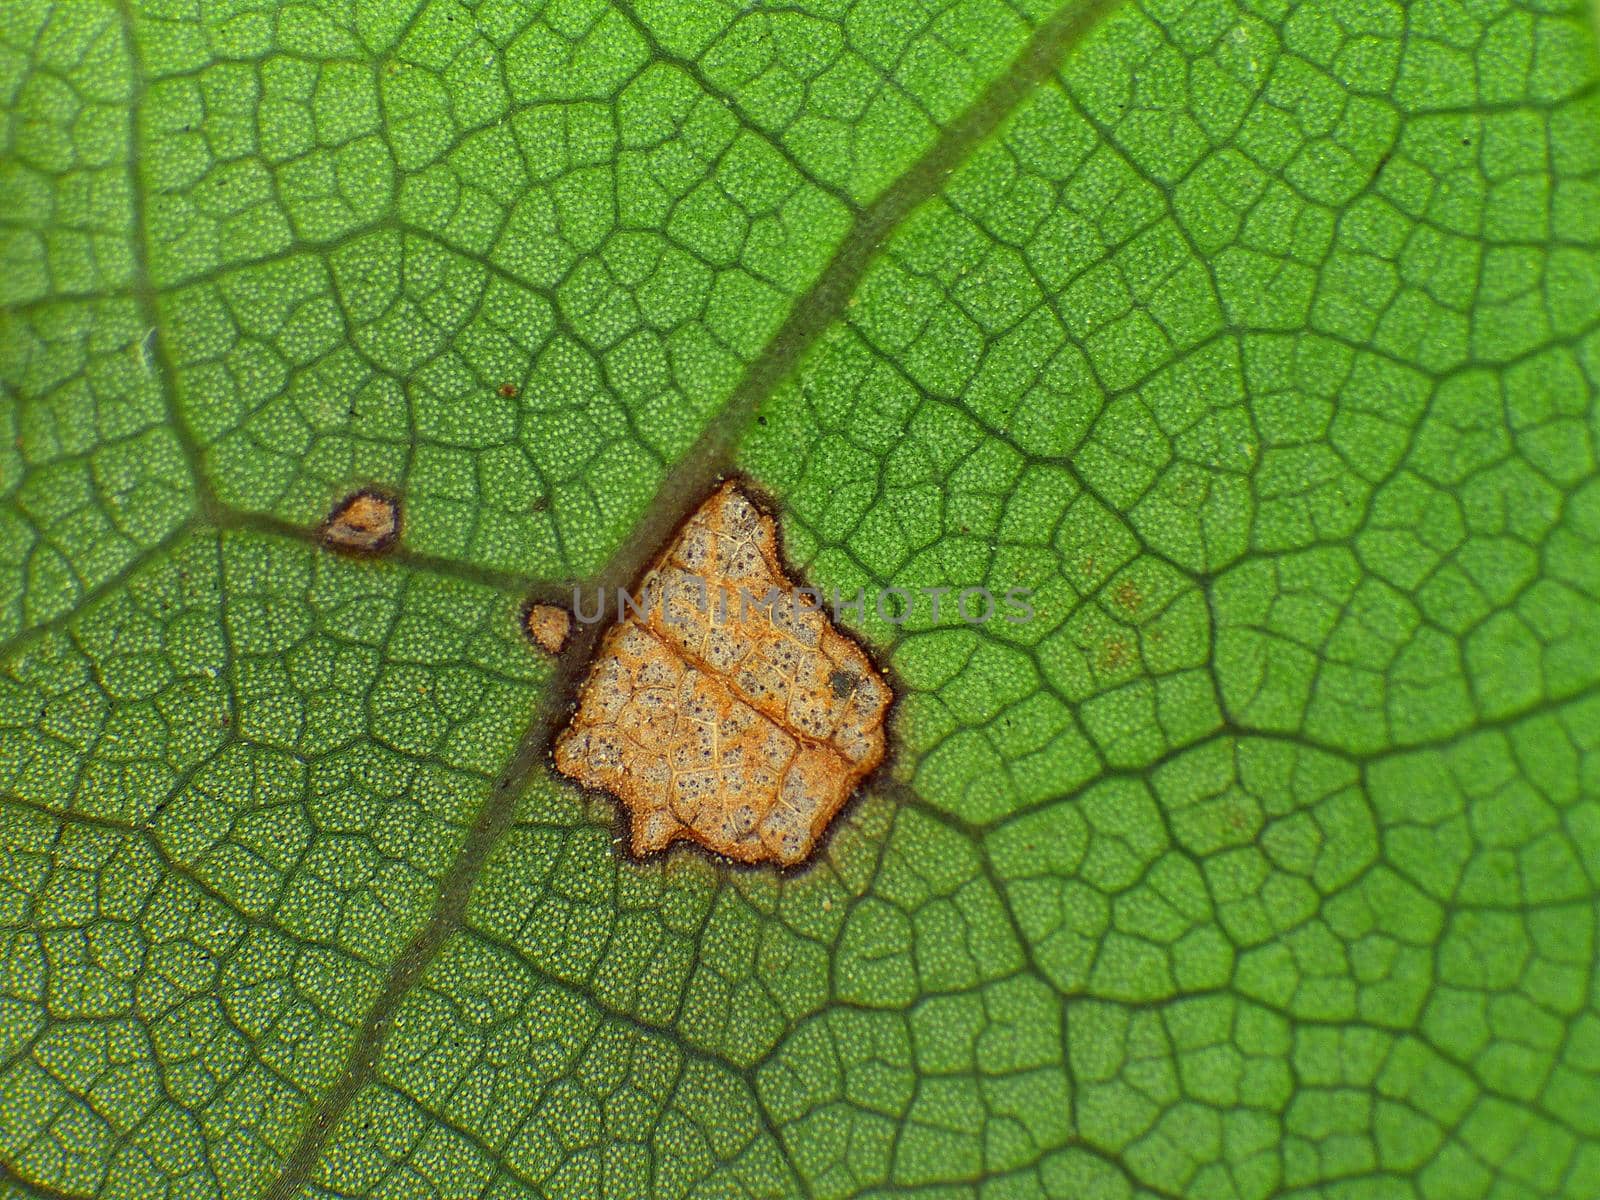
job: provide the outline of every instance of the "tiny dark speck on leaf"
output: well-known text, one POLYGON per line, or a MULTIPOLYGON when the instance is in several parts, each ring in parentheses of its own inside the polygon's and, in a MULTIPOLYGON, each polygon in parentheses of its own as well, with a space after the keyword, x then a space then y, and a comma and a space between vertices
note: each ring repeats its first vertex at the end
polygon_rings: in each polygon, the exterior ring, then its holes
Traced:
POLYGON ((511 399, 517 397, 519 393, 519 388, 515 383, 509 382, 503 382, 497 387, 497 394, 503 398, 511 399))
POLYGON ((758 425, 764 427, 768 424, 767 420, 764 416, 758 415, 757 420, 758 425))
POLYGON ((859 677, 843 670, 836 670, 829 677, 829 684, 836 698, 842 699, 849 695, 859 681, 859 677))

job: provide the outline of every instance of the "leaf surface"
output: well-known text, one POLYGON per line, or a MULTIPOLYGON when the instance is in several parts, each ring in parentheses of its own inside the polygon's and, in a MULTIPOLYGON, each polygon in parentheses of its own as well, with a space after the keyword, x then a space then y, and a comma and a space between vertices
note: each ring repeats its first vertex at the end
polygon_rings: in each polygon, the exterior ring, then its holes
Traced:
POLYGON ((19 0, 0 9, 0 946, 0 1189, 25 1197, 889 1196, 970 1197, 1567 1197, 1600 1193, 1600 467, 1600 73, 1592 14, 1575 5, 859 3, 19 0), (867 599, 852 620, 895 684, 894 757, 804 872, 739 871, 685 849, 639 864, 619 854, 613 803, 572 789, 545 762, 583 647, 555 663, 521 636, 524 599, 625 582, 729 469, 772 496, 791 566, 823 592, 867 599), (401 498, 399 545, 377 558, 334 554, 316 531, 346 496, 367 486, 401 498), (980 591, 1027 596, 1030 620, 963 620, 980 591))

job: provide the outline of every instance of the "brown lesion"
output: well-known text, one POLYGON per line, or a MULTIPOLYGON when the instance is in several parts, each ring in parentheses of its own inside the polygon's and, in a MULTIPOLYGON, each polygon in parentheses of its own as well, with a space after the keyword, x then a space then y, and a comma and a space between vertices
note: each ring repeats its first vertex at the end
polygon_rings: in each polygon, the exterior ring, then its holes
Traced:
POLYGON ((367 554, 376 554, 388 549, 397 539, 400 528, 400 507, 398 499, 375 489, 362 489, 347 496, 335 505, 321 527, 321 537, 325 544, 337 549, 367 554))
POLYGON ((553 655, 559 654, 565 647, 572 631, 572 617, 568 611, 556 605, 533 603, 528 606, 525 615, 525 628, 531 640, 546 652, 553 655))
POLYGON ((859 644, 833 627, 822 610, 797 595, 779 559, 775 524, 731 481, 717 489, 648 568, 633 593, 646 614, 627 613, 605 634, 581 690, 576 713, 555 743, 554 762, 562 774, 617 796, 630 812, 634 853, 651 854, 682 838, 741 861, 794 865, 807 858, 830 821, 885 754, 884 720, 893 695, 859 644), (775 587, 781 598, 769 608, 755 603, 775 587))

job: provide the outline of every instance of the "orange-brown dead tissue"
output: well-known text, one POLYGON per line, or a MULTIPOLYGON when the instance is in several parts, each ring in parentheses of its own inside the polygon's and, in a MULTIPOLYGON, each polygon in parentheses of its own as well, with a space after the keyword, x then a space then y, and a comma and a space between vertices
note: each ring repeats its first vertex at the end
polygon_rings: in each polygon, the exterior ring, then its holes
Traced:
POLYGON ((526 627, 530 638, 541 648, 549 654, 559 654, 566 644, 571 630, 572 618, 566 610, 557 606, 545 604, 531 604, 527 610, 526 627))
POLYGON ((395 499, 370 490, 362 490, 348 496, 335 507, 322 526, 322 537, 326 543, 336 548, 364 553, 376 553, 388 548, 396 538, 399 527, 399 505, 395 499))
POLYGON ((843 633, 787 578, 779 558, 774 523, 730 481, 715 491, 647 570, 635 591, 635 602, 605 634, 579 694, 577 711, 553 747, 555 764, 568 777, 617 796, 630 813, 633 853, 647 855, 683 838, 743 862, 800 863, 863 778, 883 760, 890 690, 859 644, 843 633))

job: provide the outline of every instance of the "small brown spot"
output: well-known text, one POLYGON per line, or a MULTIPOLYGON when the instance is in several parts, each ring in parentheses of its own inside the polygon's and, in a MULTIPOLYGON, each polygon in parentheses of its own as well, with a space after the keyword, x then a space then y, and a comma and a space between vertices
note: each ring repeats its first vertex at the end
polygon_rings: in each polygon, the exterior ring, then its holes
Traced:
POLYGON ((330 547, 361 553, 379 553, 390 547, 398 535, 400 520, 399 502, 395 499, 372 490, 362 490, 348 496, 335 507, 322 526, 322 539, 330 547))
POLYGON ((1126 643, 1119 637, 1110 637, 1103 642, 1100 649, 1099 664, 1101 669, 1109 672, 1118 670, 1127 663, 1129 655, 1126 643))
POLYGON ((508 399, 515 399, 519 394, 519 388, 515 383, 507 381, 500 384, 497 389, 497 392, 500 397, 508 399))
POLYGON ((527 611, 525 626, 528 634, 535 644, 549 654, 559 654, 566 644, 571 631, 572 619, 569 613, 559 606, 544 604, 531 604, 527 611))
POLYGON ((629 608, 605 634, 580 691, 577 711, 554 745, 554 764, 564 775, 617 796, 630 814, 633 853, 649 855, 683 838, 742 862, 802 863, 854 789, 885 757, 884 720, 893 695, 858 643, 836 629, 822 610, 802 602, 778 558, 776 525, 730 481, 714 492, 645 571, 634 592, 638 613, 629 608))
POLYGON ((1122 609, 1130 614, 1137 613, 1143 601, 1142 593, 1130 582, 1123 582, 1117 589, 1115 595, 1116 601, 1122 609))

